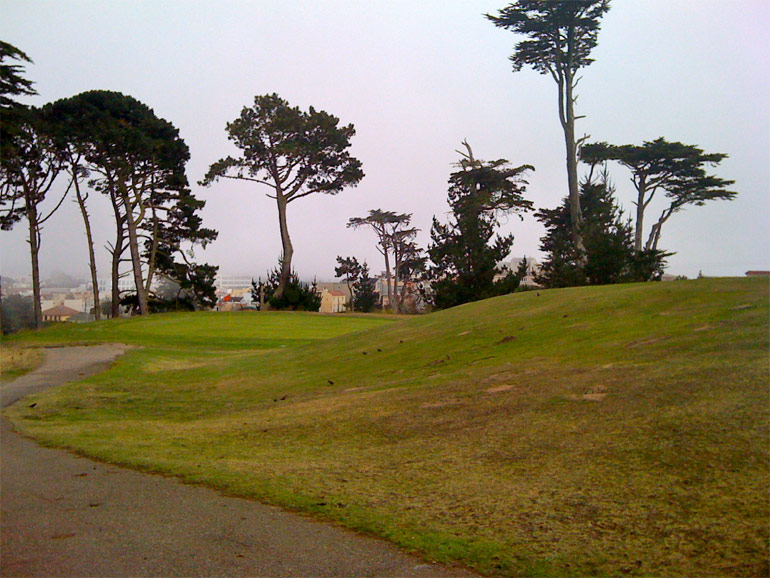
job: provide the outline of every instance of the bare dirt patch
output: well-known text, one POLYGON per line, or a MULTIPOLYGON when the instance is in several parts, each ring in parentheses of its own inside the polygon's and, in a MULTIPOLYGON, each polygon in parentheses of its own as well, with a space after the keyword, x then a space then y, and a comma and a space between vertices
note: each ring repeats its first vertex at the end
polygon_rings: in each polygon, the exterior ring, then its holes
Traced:
POLYGON ((498 393, 512 390, 514 387, 513 385, 505 384, 506 385, 502 385, 493 387, 486 389, 487 393, 498 393))

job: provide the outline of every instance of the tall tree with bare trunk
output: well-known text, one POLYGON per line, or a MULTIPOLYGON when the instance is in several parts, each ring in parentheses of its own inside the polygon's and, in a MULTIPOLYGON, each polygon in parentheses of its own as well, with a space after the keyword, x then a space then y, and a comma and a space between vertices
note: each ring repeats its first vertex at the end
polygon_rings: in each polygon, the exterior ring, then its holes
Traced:
POLYGON ((156 229, 154 217, 176 198, 187 195, 187 181, 184 171, 190 152, 176 129, 167 121, 156 116, 150 108, 130 96, 110 91, 89 91, 67 99, 63 99, 46 107, 49 117, 57 126, 61 141, 71 150, 77 153, 87 165, 91 178, 88 185, 109 196, 115 214, 116 240, 111 249, 113 258, 113 307, 117 307, 117 287, 120 264, 125 248, 129 251, 133 279, 136 290, 139 314, 149 314, 148 295, 150 282, 154 271, 154 261, 145 260, 143 241, 148 235, 152 238, 156 229))
POLYGON ((50 190, 60 170, 60 162, 51 145, 50 132, 38 110, 19 103, 17 97, 37 94, 33 87, 33 82, 24 77, 26 63, 33 62, 23 51, 8 43, 0 40, 0 227, 6 231, 22 218, 28 222, 33 288, 34 325, 38 328, 42 323, 40 292, 39 255, 42 225, 60 205, 61 200, 48 215, 42 214, 41 204, 50 190))
POLYGON ((566 149, 566 161, 573 241, 585 262, 585 247, 582 237, 581 228, 583 224, 578 177, 578 150, 583 139, 576 139, 575 121, 582 117, 575 115, 576 88, 580 78, 578 74, 579 70, 591 64, 590 53, 596 45, 601 19, 611 6, 609 0, 519 0, 500 10, 498 16, 486 15, 496 26, 510 30, 524 37, 516 46, 510 58, 515 73, 530 65, 537 73, 550 75, 557 84, 559 119, 564 133, 566 149))
POLYGON ((315 193, 336 194, 348 186, 355 186, 364 176, 360 161, 349 154, 350 140, 355 134, 354 125, 340 126, 337 117, 310 107, 307 113, 291 105, 276 94, 255 96, 253 107, 243 107, 239 117, 226 125, 228 137, 243 152, 239 158, 227 157, 212 164, 200 185, 208 186, 222 178, 247 181, 268 187, 272 191, 266 195, 276 201, 282 247, 280 280, 273 296, 279 300, 291 278, 294 249, 288 229, 287 210, 289 203, 315 193))
POLYGON ((37 108, 28 108, 14 112, 18 120, 12 134, 7 133, 0 135, 4 140, 0 162, 0 229, 9 230, 17 222, 23 219, 27 221, 32 273, 35 326, 40 328, 42 321, 39 262, 39 255, 41 244, 41 232, 44 224, 61 205, 69 189, 64 192, 53 208, 44 210, 43 205, 62 168, 62 161, 54 147, 50 128, 37 108))
POLYGON ((399 299, 397 294, 399 273, 403 259, 406 255, 405 245, 410 243, 414 238, 417 232, 415 228, 410 226, 412 214, 398 214, 392 211, 384 211, 380 209, 370 210, 368 216, 350 218, 347 226, 352 228, 369 227, 374 231, 378 239, 377 249, 384 256, 386 275, 386 288, 389 305, 394 313, 399 313, 399 299), (391 258, 393 267, 391 270, 391 258))

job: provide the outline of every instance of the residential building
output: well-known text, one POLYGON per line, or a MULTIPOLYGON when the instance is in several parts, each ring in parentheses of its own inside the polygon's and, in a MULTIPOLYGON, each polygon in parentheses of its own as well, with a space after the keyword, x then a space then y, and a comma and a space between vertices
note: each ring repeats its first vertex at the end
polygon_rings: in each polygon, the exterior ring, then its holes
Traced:
POLYGON ((61 322, 70 320, 71 318, 80 314, 81 312, 73 309, 64 305, 61 305, 42 311, 43 322, 61 322))
POLYGON ((348 296, 341 291, 335 290, 331 290, 324 288, 321 292, 321 305, 319 311, 322 313, 335 313, 344 312, 347 310, 348 296))

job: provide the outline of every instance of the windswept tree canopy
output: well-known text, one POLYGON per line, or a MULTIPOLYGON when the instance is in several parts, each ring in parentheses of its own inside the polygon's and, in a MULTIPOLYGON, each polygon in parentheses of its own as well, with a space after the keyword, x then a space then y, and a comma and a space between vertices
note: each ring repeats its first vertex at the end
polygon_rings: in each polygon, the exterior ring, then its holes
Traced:
MULTIPOLYGON (((190 192, 185 171, 190 151, 176 128, 169 122, 156 116, 153 110, 136 99, 117 92, 97 90, 87 92, 46 105, 43 112, 56 128, 57 146, 68 163, 76 166, 72 175, 87 174, 93 187, 111 198, 116 211, 116 223, 119 238, 125 229, 131 256, 139 308, 142 313, 147 312, 147 295, 156 272, 169 277, 189 290, 185 285, 201 266, 191 263, 182 252, 182 242, 204 245, 216 238, 216 232, 203 227, 197 212, 205 203, 194 198, 190 192), (183 264, 175 261, 182 255, 183 264)), ((123 250, 122 246, 116 249, 118 259, 123 250)))
POLYGON ((397 314, 401 304, 397 294, 398 282, 402 274, 402 266, 408 261, 419 257, 419 250, 414 242, 418 230, 411 225, 412 214, 399 214, 392 211, 384 211, 380 209, 374 209, 365 217, 354 217, 349 219, 347 226, 352 228, 369 227, 374 231, 378 238, 377 250, 384 256, 386 275, 387 297, 393 311, 397 314), (391 257, 393 261, 393 273, 391 273, 391 257))
POLYGON ((583 145, 580 155, 582 161, 594 165, 613 160, 629 169, 632 175, 631 179, 637 192, 637 212, 635 238, 636 251, 642 251, 644 215, 646 210, 659 190, 663 191, 669 204, 652 228, 643 250, 654 250, 658 247, 662 226, 672 215, 688 205, 701 205, 710 200, 732 200, 737 193, 726 189, 735 182, 707 174, 706 167, 719 165, 728 155, 721 153, 705 153, 700 147, 669 141, 661 137, 653 141, 645 142, 641 145, 613 145, 603 142, 583 145))
POLYGON ((498 16, 486 15, 496 25, 526 37, 516 44, 514 52, 510 57, 515 72, 528 65, 541 74, 550 74, 558 82, 563 82, 566 74, 575 74, 580 68, 590 65, 593 61, 589 54, 596 46, 601 19, 611 6, 609 0, 520 0, 500 10, 498 16))
POLYGON ((591 52, 596 46, 601 19, 610 7, 609 0, 519 0, 500 11, 498 16, 486 15, 496 26, 507 29, 523 37, 516 45, 514 52, 510 57, 515 72, 528 65, 541 74, 549 74, 558 85, 558 112, 565 139, 569 198, 573 227, 571 235, 584 263, 586 250, 581 234, 582 220, 577 169, 578 148, 585 137, 576 139, 575 122, 579 117, 575 115, 574 106, 577 99, 574 92, 580 79, 577 75, 579 69, 592 63, 591 52))
POLYGON ((130 96, 118 92, 99 90, 93 90, 44 106, 44 112, 58 125, 60 144, 72 148, 81 153, 86 161, 99 173, 105 176, 109 173, 115 178, 129 180, 133 177, 137 185, 142 185, 149 189, 169 188, 176 189, 187 184, 184 169, 189 157, 189 149, 179 135, 179 131, 169 122, 156 116, 151 108, 130 96))
POLYGON ((349 154, 350 140, 356 133, 353 125, 339 126, 339 118, 322 111, 318 111, 311 106, 306 113, 274 94, 255 97, 253 106, 243 108, 239 117, 227 125, 228 138, 242 151, 242 156, 221 159, 212 165, 201 184, 208 185, 220 178, 248 180, 266 185, 285 198, 287 202, 315 193, 337 194, 345 187, 357 184, 364 176, 360 162, 349 154))
POLYGON ((243 153, 237 158, 229 156, 212 164, 200 184, 207 186, 222 178, 250 181, 267 186, 273 191, 266 195, 276 200, 277 204, 282 245, 281 263, 282 267, 279 283, 275 291, 275 298, 280 299, 291 280, 293 254, 294 250, 288 230, 287 207, 290 202, 315 193, 336 194, 347 186, 355 186, 364 176, 360 161, 349 154, 350 140, 355 134, 354 125, 340 126, 338 117, 310 107, 308 112, 303 112, 275 94, 255 96, 253 107, 243 107, 239 117, 226 126, 228 137, 243 153))

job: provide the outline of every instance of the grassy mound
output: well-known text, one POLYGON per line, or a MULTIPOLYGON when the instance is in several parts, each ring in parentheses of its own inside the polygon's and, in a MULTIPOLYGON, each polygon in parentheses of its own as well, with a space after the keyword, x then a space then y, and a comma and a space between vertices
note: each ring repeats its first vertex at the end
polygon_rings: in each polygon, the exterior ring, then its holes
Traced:
POLYGON ((67 447, 97 458, 164 473, 316 514, 386 538, 440 561, 459 561, 486 572, 505 575, 768 575, 768 349, 768 282, 762 279, 714 279, 687 282, 570 289, 515 294, 404 321, 288 314, 230 316, 202 315, 163 316, 135 322, 36 333, 22 340, 83 341, 86 330, 99 339, 151 344, 128 354, 108 373, 37 396, 36 407, 18 403, 8 412, 19 428, 48 444, 67 447))

